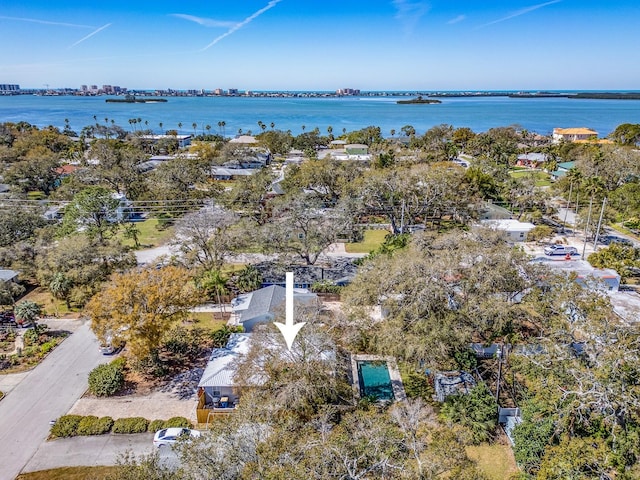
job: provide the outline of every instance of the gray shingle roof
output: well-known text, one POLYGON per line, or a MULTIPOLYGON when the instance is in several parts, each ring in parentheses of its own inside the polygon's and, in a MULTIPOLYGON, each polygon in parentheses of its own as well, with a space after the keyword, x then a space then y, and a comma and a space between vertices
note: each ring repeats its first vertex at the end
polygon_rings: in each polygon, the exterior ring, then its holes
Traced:
POLYGON ((285 288, 273 285, 252 292, 248 308, 241 313, 240 318, 240 322, 244 322, 244 321, 271 313, 280 305, 285 301, 285 288))

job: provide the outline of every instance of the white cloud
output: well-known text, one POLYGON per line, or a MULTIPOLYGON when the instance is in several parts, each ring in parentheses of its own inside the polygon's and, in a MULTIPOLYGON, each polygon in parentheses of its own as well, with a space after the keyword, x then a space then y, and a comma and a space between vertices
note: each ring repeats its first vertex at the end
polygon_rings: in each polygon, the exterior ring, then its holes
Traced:
POLYGON ((0 16, 0 19, 20 21, 48 25, 60 26, 76 28, 86 28, 88 29, 97 28, 94 26, 77 24, 61 22, 57 22, 37 19, 33 18, 14 17, 6 16, 0 16))
POLYGON ((481 28, 495 24, 517 17, 547 6, 561 2, 563 0, 554 0, 539 4, 524 8, 513 13, 507 16, 488 23, 482 25, 476 28, 481 28))
POLYGON ((251 15, 240 22, 233 25, 228 31, 221 35, 217 37, 209 44, 202 49, 203 51, 208 49, 216 44, 223 39, 230 35, 234 33, 241 28, 245 26, 258 17, 275 6, 283 0, 270 0, 266 6, 259 10, 255 12, 251 15))
POLYGON ((210 27, 233 28, 238 23, 231 21, 224 21, 207 18, 199 17, 191 15, 185 14, 171 14, 171 16, 194 22, 203 26, 210 27))
POLYGON ((429 4, 422 2, 413 2, 406 0, 393 0, 392 3, 397 10, 395 18, 403 24, 405 32, 408 34, 412 32, 419 21, 429 10, 430 8, 429 4))
POLYGON ((90 38, 96 34, 112 25, 112 23, 108 23, 98 28, 92 32, 68 47, 69 49, 74 47, 81 43, 90 38))
POLYGON ((447 24, 449 24, 449 25, 458 23, 466 19, 466 15, 458 15, 458 16, 448 21, 447 24))

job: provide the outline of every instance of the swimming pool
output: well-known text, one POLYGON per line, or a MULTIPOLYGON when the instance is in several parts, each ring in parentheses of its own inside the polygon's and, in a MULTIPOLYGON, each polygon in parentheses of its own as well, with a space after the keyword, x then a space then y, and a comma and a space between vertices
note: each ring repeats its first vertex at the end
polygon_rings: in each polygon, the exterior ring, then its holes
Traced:
POLYGON ((357 361, 357 367, 360 392, 360 396, 365 397, 371 396, 379 400, 395 400, 392 383, 390 378, 389 369, 386 361, 363 361, 357 361))

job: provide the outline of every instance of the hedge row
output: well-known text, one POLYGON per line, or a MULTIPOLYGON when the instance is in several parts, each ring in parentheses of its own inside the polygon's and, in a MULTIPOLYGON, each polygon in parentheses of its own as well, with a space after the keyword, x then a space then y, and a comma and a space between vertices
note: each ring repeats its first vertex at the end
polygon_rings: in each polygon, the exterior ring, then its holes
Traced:
POLYGON ((91 435, 99 435, 109 433, 125 434, 150 432, 154 432, 163 428, 180 427, 191 428, 192 424, 185 417, 173 417, 167 420, 155 420, 151 422, 142 417, 121 418, 114 421, 111 417, 104 417, 72 415, 66 415, 59 418, 52 426, 50 432, 51 437, 67 437, 91 435))

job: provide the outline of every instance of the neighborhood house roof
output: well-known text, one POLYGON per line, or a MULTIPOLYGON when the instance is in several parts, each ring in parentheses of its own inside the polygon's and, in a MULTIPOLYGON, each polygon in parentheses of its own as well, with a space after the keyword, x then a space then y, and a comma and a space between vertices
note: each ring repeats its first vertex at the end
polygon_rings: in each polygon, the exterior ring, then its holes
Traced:
POLYGON ((20 272, 16 271, 7 269, 0 269, 0 281, 5 281, 3 282, 11 281, 17 278, 20 272))
MULTIPOLYGON (((232 302, 234 312, 240 315, 239 319, 240 323, 268 315, 273 315, 278 308, 284 304, 286 296, 286 288, 276 285, 272 285, 247 294, 241 295, 232 302)), ((301 302, 306 304, 317 298, 317 295, 304 290, 294 290, 294 299, 296 303, 301 302)))
POLYGON ((254 144, 258 143, 258 141, 255 137, 247 135, 242 135, 237 137, 230 140, 229 139, 229 143, 240 144, 254 144))
POLYGON ((518 160, 522 160, 540 162, 545 162, 547 157, 545 154, 541 153, 529 153, 525 154, 522 154, 518 156, 518 160))
POLYGON ((574 127, 570 128, 554 128, 553 133, 559 135, 597 135, 597 132, 591 129, 583 127, 574 127))
POLYGON ((438 401, 442 402, 449 396, 467 394, 476 384, 475 380, 469 373, 462 371, 451 371, 447 372, 439 372, 434 375, 434 385, 436 393, 436 397, 438 401))
POLYGON ((517 220, 513 219, 497 219, 495 220, 483 220, 481 223, 495 229, 510 232, 518 232, 523 231, 528 232, 534 228, 536 228, 534 224, 526 222, 521 222, 517 220))
POLYGON ((326 264, 320 265, 305 266, 297 265, 285 265, 274 262, 264 262, 254 265, 260 273, 263 279, 263 285, 285 285, 285 275, 288 270, 294 273, 295 284, 298 286, 309 287, 315 283, 325 281, 343 285, 348 283, 357 274, 357 266, 353 264, 352 260, 335 258, 326 264))
POLYGON ((211 355, 198 385, 200 387, 232 387, 235 385, 234 380, 237 360, 249 352, 251 335, 246 333, 232 333, 226 346, 227 347, 214 349, 211 355))

